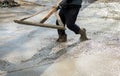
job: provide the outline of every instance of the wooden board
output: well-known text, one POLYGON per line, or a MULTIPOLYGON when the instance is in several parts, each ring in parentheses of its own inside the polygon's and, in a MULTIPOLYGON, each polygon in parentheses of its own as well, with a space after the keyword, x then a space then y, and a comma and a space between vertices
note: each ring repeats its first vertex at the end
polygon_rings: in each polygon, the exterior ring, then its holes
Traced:
POLYGON ((35 26, 50 28, 57 29, 65 30, 65 27, 61 25, 58 26, 58 25, 47 24, 37 23, 32 22, 28 21, 15 20, 13 21, 16 23, 28 25, 35 26))

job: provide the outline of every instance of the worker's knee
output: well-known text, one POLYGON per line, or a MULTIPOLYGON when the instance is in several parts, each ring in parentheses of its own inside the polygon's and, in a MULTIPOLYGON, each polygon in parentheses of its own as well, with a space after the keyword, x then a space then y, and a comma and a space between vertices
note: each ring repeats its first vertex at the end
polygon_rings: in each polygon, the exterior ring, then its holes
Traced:
POLYGON ((67 23, 69 24, 66 24, 69 29, 72 29, 74 24, 73 24, 67 23))

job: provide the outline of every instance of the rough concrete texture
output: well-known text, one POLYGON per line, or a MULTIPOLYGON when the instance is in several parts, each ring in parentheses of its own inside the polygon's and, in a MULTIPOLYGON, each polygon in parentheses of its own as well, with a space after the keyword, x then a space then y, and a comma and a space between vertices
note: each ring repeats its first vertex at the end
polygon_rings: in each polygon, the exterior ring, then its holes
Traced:
MULTIPOLYGON (((30 6, 30 5, 13 8, 8 9, 6 8, 0 8, 0 62, 0 76, 120 76, 120 20, 120 7, 119 2, 106 3, 99 1, 96 2, 91 4, 85 8, 80 11, 78 18, 76 23, 82 28, 83 27, 87 29, 87 33, 89 38, 91 38, 91 40, 83 42, 79 42, 79 35, 76 35, 72 32, 67 29, 66 31, 68 35, 68 41, 65 43, 58 43, 54 41, 57 39, 57 34, 56 30, 45 28, 30 26, 23 25, 14 23, 13 20, 18 18, 22 18, 36 12, 50 7, 52 3, 56 4, 51 1, 47 3, 47 1, 46 0, 45 4, 49 5, 45 7, 39 6, 30 6)), ((39 22, 43 15, 47 13, 49 11, 46 11, 28 20, 30 21, 39 22)), ((51 17, 46 23, 55 24, 56 17, 53 14, 51 17)))

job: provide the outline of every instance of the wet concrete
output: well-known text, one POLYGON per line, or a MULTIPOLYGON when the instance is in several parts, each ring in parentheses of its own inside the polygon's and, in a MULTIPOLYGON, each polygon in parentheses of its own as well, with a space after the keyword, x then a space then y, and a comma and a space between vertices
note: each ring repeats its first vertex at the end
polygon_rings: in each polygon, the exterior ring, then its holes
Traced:
MULTIPOLYGON (((12 22, 12 20, 26 16, 26 14, 29 15, 41 9, 46 8, 46 7, 35 6, 27 7, 13 8, 9 9, 9 10, 5 8, 5 9, 2 8, 0 13, 2 13, 0 20, 0 52, 0 75, 3 76, 119 76, 120 74, 120 32, 119 11, 120 13, 119 7, 120 7, 119 3, 114 2, 112 3, 103 3, 98 1, 84 8, 84 10, 80 11, 77 22, 81 28, 84 27, 87 29, 87 33, 89 38, 91 38, 91 40, 83 42, 79 42, 79 35, 75 35, 72 31, 66 30, 66 31, 68 35, 68 41, 65 43, 58 43, 54 41, 57 39, 57 34, 56 30, 45 28, 30 26, 22 25, 12 22), (11 17, 12 14, 15 17, 11 17), (7 16, 10 16, 8 19, 7 16), (2 16, 6 16, 5 18, 2 16), (13 9, 12 11, 10 10, 13 9)), ((48 11, 46 11, 37 16, 28 20, 32 21, 39 22, 40 18, 48 11)), ((47 23, 51 23, 55 22, 55 18, 53 15, 47 22, 47 23)))

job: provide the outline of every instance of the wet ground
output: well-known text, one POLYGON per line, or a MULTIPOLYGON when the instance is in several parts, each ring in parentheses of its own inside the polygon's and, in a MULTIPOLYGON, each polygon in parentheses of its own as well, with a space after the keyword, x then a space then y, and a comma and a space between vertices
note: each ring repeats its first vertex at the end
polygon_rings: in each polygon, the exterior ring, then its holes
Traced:
MULTIPOLYGON (((81 28, 84 27, 87 29, 87 33, 89 38, 91 38, 91 40, 83 42, 79 42, 79 35, 76 35, 72 32, 67 29, 66 31, 68 35, 68 41, 65 43, 58 43, 55 41, 57 38, 57 33, 55 29, 44 28, 40 27, 28 26, 14 23, 13 20, 15 19, 22 18, 29 15, 41 10, 49 8, 48 6, 44 7, 40 6, 30 6, 30 5, 12 8, 9 9, 5 8, 0 8, 0 62, 0 76, 119 76, 120 74, 120 21, 119 23, 120 17, 120 6, 118 2, 106 3, 101 2, 97 1, 80 11, 77 22, 76 22, 81 28)), ((41 18, 47 11, 46 11, 28 20, 31 21, 39 22, 41 18)), ((54 15, 45 23, 49 23, 51 24, 55 23, 56 19, 54 15)))

